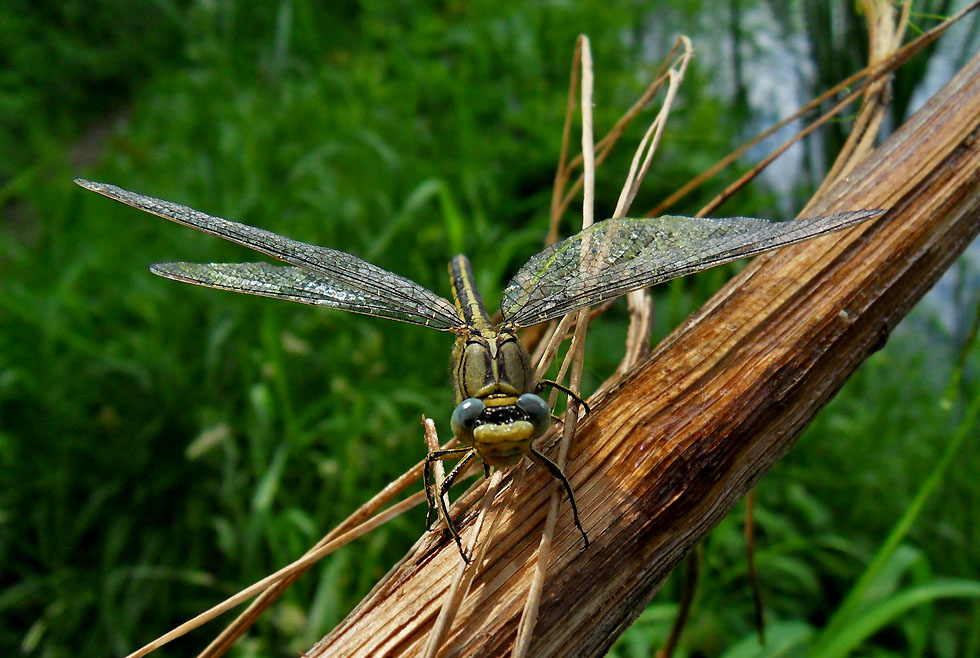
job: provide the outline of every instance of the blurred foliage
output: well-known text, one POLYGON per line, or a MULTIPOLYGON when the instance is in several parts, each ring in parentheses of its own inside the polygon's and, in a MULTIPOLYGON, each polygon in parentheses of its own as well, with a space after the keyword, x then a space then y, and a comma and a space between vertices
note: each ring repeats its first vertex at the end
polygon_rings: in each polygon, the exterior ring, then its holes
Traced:
MULTIPOLYGON (((597 70, 596 122, 607 129, 638 94, 677 34, 688 32, 708 63, 731 42, 762 48, 730 15, 752 17, 768 3, 735 0, 718 13, 714 3, 649 4, 631 0, 581 4, 494 2, 324 4, 300 0, 267 3, 157 2, 5 3, 0 7, 0 205, 0 651, 30 655, 123 654, 289 561, 423 453, 418 413, 430 414, 446 431, 448 338, 425 329, 182 286, 150 276, 145 265, 156 260, 247 261, 253 254, 84 193, 69 183, 75 174, 105 180, 304 240, 348 250, 445 294, 445 262, 459 250, 470 254, 490 305, 509 274, 541 245, 563 118, 572 45, 580 31, 591 35, 597 70)), ((959 314, 942 324, 923 314, 863 367, 790 456, 762 483, 759 496, 760 568, 776 636, 809 637, 827 620, 929 473, 977 387, 980 353, 967 337, 976 302, 976 267, 966 265, 943 307, 959 314)), ((296 654, 340 620, 422 531, 419 509, 342 551, 298 583, 236 651, 238 655, 296 654)), ((729 151, 758 111, 733 104, 719 78, 753 82, 736 68, 720 72, 695 59, 637 210, 656 201, 729 151)), ((892 591, 977 574, 977 445, 968 442, 898 556, 892 591)), ((738 511, 708 538, 705 581, 681 652, 714 655, 753 637, 738 511)), ((928 602, 864 646, 868 654, 978 655, 980 606, 928 602)), ((731 274, 723 267, 658 290, 657 336, 663 336, 731 274)), ((616 647, 617 655, 647 656, 661 641, 680 587, 672 581, 616 647)), ((590 333, 592 385, 615 365, 624 329, 619 308, 590 333)), ((599 216, 611 212, 639 126, 599 175, 599 216)), ((723 212, 772 215, 777 193, 758 183, 723 212)), ((850 32, 828 44, 827 62, 861 46, 850 32)), ((213 624, 175 646, 189 654, 218 631, 213 624)), ((691 212, 725 182, 715 182, 676 210, 691 212)), ((788 44, 801 37, 803 23, 785 20, 779 37, 788 44)), ((825 133, 815 147, 833 152, 835 135, 825 133)))

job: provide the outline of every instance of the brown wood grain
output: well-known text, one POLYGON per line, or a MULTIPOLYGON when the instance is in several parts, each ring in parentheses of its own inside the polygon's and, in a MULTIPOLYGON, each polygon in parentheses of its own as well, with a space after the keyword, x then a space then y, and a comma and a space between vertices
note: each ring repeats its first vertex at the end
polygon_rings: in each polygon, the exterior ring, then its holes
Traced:
MULTIPOLYGON (((657 347, 643 365, 593 405, 593 412, 582 422, 570 455, 569 474, 592 546, 584 552, 564 501, 555 540, 556 560, 545 588, 529 656, 601 656, 650 600, 676 564, 788 450, 801 431, 867 356, 885 344, 891 331, 980 231, 980 54, 849 176, 813 202, 808 214, 867 208, 889 208, 886 216, 852 229, 757 258, 657 347)), ((440 655, 489 657, 510 655, 553 480, 533 466, 514 497, 504 492, 495 504, 505 506, 486 555, 440 655)), ((419 654, 460 556, 447 536, 428 535, 387 575, 345 621, 307 653, 311 656, 406 656, 419 654)), ((825 439, 847 442, 847 435, 825 439)))

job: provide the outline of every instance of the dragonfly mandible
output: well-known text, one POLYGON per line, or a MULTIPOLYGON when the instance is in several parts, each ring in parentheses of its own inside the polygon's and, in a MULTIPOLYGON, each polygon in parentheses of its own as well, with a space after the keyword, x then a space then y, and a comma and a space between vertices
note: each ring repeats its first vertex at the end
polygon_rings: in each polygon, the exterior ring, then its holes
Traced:
POLYGON ((518 330, 655 284, 842 229, 882 214, 884 210, 861 210, 783 222, 744 217, 702 218, 676 216, 608 219, 539 252, 520 268, 502 292, 500 323, 492 323, 478 291, 468 258, 457 254, 449 264, 454 303, 407 279, 345 252, 305 243, 262 229, 212 216, 182 205, 125 190, 116 186, 78 178, 74 181, 82 187, 135 208, 227 240, 287 263, 284 267, 265 262, 200 264, 181 262, 151 264, 152 273, 186 283, 328 307, 406 322, 456 334, 451 370, 456 402, 450 425, 462 447, 430 452, 425 459, 424 478, 429 507, 426 526, 431 524, 437 501, 464 560, 461 538, 450 517, 447 503, 450 487, 475 457, 483 461, 485 471, 512 467, 526 457, 546 468, 563 485, 585 547, 589 545, 570 483, 560 468, 532 445, 551 426, 551 411, 540 394, 546 384, 574 393, 555 383, 534 381, 529 354, 517 335, 518 330), (436 460, 460 459, 434 493, 431 468, 436 460))

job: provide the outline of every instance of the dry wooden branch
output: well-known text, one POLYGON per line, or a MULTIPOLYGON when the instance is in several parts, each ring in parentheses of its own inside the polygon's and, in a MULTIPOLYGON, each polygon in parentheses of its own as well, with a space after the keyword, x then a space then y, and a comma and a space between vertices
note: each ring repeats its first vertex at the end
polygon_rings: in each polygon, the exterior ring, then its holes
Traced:
MULTIPOLYGON (((593 412, 582 423, 570 456, 569 474, 593 545, 583 552, 565 504, 553 548, 552 576, 545 586, 530 656, 600 656, 639 613, 682 558, 790 447, 803 428, 868 355, 883 345, 892 329, 980 230, 980 54, 864 163, 810 205, 816 213, 879 207, 892 209, 883 219, 757 258, 669 337, 622 384, 594 403, 593 412)), ((512 647, 551 488, 551 478, 540 469, 532 469, 515 495, 498 499, 516 501, 503 511, 489 549, 440 656, 505 656, 512 647)), ((341 625, 308 652, 310 656, 370 656, 415 655, 421 650, 459 557, 449 537, 426 536, 341 625)))

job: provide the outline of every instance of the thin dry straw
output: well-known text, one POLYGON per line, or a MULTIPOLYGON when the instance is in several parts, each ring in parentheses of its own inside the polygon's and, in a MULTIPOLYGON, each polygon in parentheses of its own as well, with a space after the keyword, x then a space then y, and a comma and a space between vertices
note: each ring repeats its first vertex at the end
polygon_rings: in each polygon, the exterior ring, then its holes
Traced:
MULTIPOLYGON (((671 49, 655 79, 645 90, 641 96, 616 123, 613 127, 595 146, 596 153, 595 162, 597 167, 604 162, 627 127, 643 110, 660 88, 668 79, 666 71, 677 63, 672 59, 683 45, 683 41, 680 37, 671 49)), ((564 189, 572 170, 581 164, 582 158, 580 153, 565 166, 562 158, 557 174, 552 203, 551 222, 545 245, 556 242, 558 234, 558 221, 575 198, 578 191, 582 186, 584 179, 580 176, 566 193, 564 189), (554 196, 560 197, 560 201, 556 201, 554 196)), ((579 58, 577 48, 574 58, 576 66, 573 70, 568 107, 566 111, 566 122, 563 137, 563 155, 567 145, 572 113, 574 109, 574 89, 577 78, 577 65, 579 58)))
MULTIPOLYGON (((260 595, 199 654, 198 658, 216 658, 225 654, 238 637, 244 633, 264 610, 279 598, 286 589, 302 575, 303 569, 296 572, 272 585, 260 595)), ((322 538, 308 553, 316 550, 332 541, 347 529, 365 519, 392 500, 420 477, 424 462, 420 462, 390 483, 322 538)), ((443 448, 450 448, 456 444, 455 440, 450 440, 443 448)))
POLYGON ((691 42, 685 35, 679 38, 683 45, 684 52, 680 59, 680 68, 671 67, 667 74, 669 82, 665 100, 660 110, 643 137, 632 161, 626 182, 621 192, 613 218, 625 217, 648 171, 664 130, 669 113, 677 94, 692 53, 691 42))
POLYGON ((425 500, 425 492, 418 492, 319 548, 308 553, 298 560, 255 583, 215 606, 188 621, 127 656, 127 658, 138 658, 151 652, 236 606, 295 573, 303 571, 326 555, 356 539, 365 533, 376 528, 425 500))
MULTIPOLYGON (((443 600, 442 607, 433 629, 429 634, 424 656, 428 658, 435 658, 447 635, 475 574, 483 559, 488 542, 478 542, 482 527, 498 491, 504 472, 498 469, 493 475, 483 499, 481 510, 475 523, 465 549, 466 553, 473 557, 470 564, 460 559, 450 587, 443 600)), ((487 534, 491 533, 501 507, 494 507, 487 530, 487 534)))
MULTIPOLYGON (((544 530, 540 543, 534 572, 524 609, 522 613, 512 654, 513 658, 523 658, 527 655, 537 616, 543 587, 551 557, 551 549, 556 525, 561 492, 555 482, 544 530)), ((594 179, 595 163, 592 108, 593 68, 589 39, 583 35, 578 38, 581 45, 582 97, 582 143, 584 190, 583 209, 583 231, 592 225, 594 216, 594 179)), ((585 335, 589 316, 588 308, 583 308, 578 313, 575 332, 569 353, 573 355, 570 383, 572 391, 580 390, 585 335)), ((577 409, 578 403, 571 400, 566 411, 563 433, 556 462, 559 469, 564 470, 567 460, 568 449, 575 431, 577 409)))
MULTIPOLYGON (((668 117, 692 55, 691 40, 683 35, 677 41, 683 48, 683 53, 671 66, 667 72, 669 84, 665 100, 660 110, 648 129, 636 151, 613 217, 618 218, 626 216, 647 173, 661 138, 668 117)), ((630 370, 647 350, 653 325, 653 313, 652 302, 648 291, 644 289, 629 293, 628 298, 630 318, 624 354, 614 376, 621 376, 630 370)))
MULTIPOLYGON (((772 126, 726 156, 684 185, 647 213, 648 216, 656 216, 660 214, 747 152, 754 146, 813 109, 863 78, 859 87, 840 103, 818 120, 822 123, 835 114, 863 93, 866 88, 876 80, 893 72, 919 51, 939 38, 949 27, 980 6, 980 0, 975 1, 953 16, 913 40, 889 57, 883 60, 873 67, 867 67, 853 74, 812 100, 792 115, 772 126)), ((779 154, 804 135, 799 134, 782 147, 779 154)), ((705 213, 718 206, 714 203, 705 213)))

